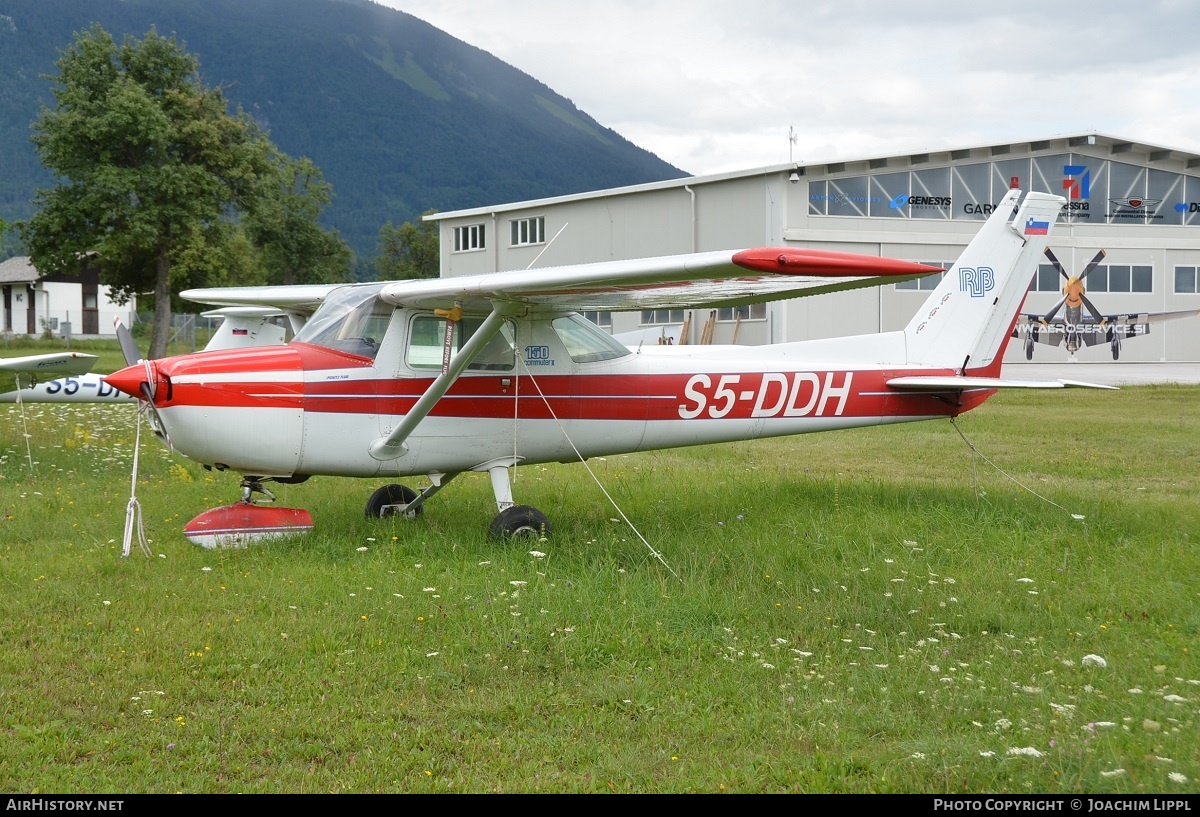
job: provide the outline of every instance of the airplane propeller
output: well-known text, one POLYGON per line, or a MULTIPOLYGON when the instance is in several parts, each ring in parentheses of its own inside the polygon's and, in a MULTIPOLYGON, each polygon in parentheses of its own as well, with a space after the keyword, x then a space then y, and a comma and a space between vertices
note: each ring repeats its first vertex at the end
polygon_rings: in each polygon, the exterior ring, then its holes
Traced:
POLYGON ((166 428, 159 415, 155 402, 156 379, 153 375, 153 364, 142 356, 131 333, 118 316, 114 321, 118 341, 127 366, 144 365, 146 370, 146 379, 140 382, 139 389, 152 418, 152 425, 156 434, 170 445, 166 432, 166 428))
POLYGON ((126 365, 130 366, 141 362, 143 358, 130 331, 118 317, 114 320, 117 337, 126 365))
MULTIPOLYGON (((1106 250, 1101 249, 1092 259, 1077 278, 1082 283, 1090 273, 1096 269, 1100 263, 1106 256, 1106 250)), ((1071 282, 1071 277, 1066 271, 1051 249, 1047 247, 1043 252, 1065 281, 1071 282)), ((1082 303, 1097 322, 1103 323, 1104 317, 1088 298, 1084 292, 1080 292, 1079 296, 1082 303)), ((1043 318, 1047 322, 1052 321, 1059 311, 1065 305, 1068 296, 1064 295, 1043 318)))

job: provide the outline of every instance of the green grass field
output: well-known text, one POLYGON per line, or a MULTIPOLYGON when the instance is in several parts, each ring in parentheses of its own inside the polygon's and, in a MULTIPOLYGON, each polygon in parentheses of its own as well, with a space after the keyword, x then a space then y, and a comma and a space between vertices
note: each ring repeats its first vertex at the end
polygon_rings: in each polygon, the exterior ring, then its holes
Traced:
POLYGON ((458 478, 415 520, 365 520, 362 506, 380 482, 318 477, 277 491, 281 503, 309 508, 318 526, 309 536, 238 550, 206 551, 187 543, 180 530, 192 515, 238 498, 237 480, 172 456, 143 430, 137 491, 152 555, 121 556, 136 425, 133 407, 28 405, 0 407, 0 790, 16 793, 263 792, 643 792, 1191 793, 1200 791, 1200 603, 1200 387, 1166 386, 1095 392, 1001 394, 957 424, 980 455, 945 421, 599 459, 590 464, 620 513, 579 464, 518 469, 516 499, 547 511, 557 530, 548 541, 501 545, 485 537, 495 507, 485 474, 458 478))

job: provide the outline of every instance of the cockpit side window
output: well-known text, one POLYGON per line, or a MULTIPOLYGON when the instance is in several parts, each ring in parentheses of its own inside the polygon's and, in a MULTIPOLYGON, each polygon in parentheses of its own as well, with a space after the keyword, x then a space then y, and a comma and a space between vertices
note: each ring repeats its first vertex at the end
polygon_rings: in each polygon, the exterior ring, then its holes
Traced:
MULTIPOLYGON (((440 369, 442 365, 446 320, 426 314, 413 319, 406 360, 409 366, 416 369, 440 369)), ((505 323, 498 332, 467 367, 467 371, 511 371, 515 366, 514 335, 510 324, 505 323)), ((465 317, 454 326, 453 351, 457 352, 465 342, 473 336, 483 323, 482 319, 465 317)))
POLYGON ((294 340, 374 359, 388 327, 394 307, 377 299, 384 284, 367 286, 350 286, 334 290, 297 335, 294 340))

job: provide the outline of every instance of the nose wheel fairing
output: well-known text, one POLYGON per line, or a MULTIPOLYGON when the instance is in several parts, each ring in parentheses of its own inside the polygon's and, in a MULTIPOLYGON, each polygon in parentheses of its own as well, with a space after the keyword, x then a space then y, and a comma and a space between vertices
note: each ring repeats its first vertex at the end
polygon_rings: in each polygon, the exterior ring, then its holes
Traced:
POLYGON ((241 548, 257 542, 294 536, 310 532, 314 526, 312 515, 307 510, 274 505, 275 497, 258 478, 247 477, 242 480, 242 498, 239 502, 211 509, 190 520, 184 528, 185 538, 204 549, 241 548), (256 493, 264 495, 265 500, 256 502, 253 497, 256 493))

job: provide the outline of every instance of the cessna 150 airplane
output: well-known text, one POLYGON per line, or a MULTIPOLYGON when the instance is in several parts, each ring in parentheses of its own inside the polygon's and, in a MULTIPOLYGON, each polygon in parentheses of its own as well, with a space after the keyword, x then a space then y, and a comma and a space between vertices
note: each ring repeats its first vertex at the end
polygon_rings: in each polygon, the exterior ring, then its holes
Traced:
POLYGON ((999 388, 1083 386, 1088 384, 1005 380, 999 376, 1003 352, 1063 198, 1012 190, 905 330, 756 347, 684 346, 625 347, 576 312, 742 304, 907 280, 942 270, 912 262, 792 247, 715 252, 453 278, 335 286, 223 288, 186 291, 185 298, 214 305, 255 305, 283 310, 301 328, 287 345, 203 352, 152 361, 138 360, 105 380, 149 405, 157 433, 171 448, 213 469, 241 473, 241 501, 203 513, 184 526, 187 539, 206 547, 241 546, 254 540, 309 531, 314 523, 306 510, 274 506, 264 482, 299 483, 316 474, 376 478, 420 476, 429 482, 419 492, 396 482, 383 485, 366 501, 367 516, 416 515, 459 473, 488 472, 499 512, 488 529, 493 536, 547 535, 552 525, 542 511, 514 503, 509 471, 515 465, 578 460, 603 455, 957 416, 981 404, 999 388))

